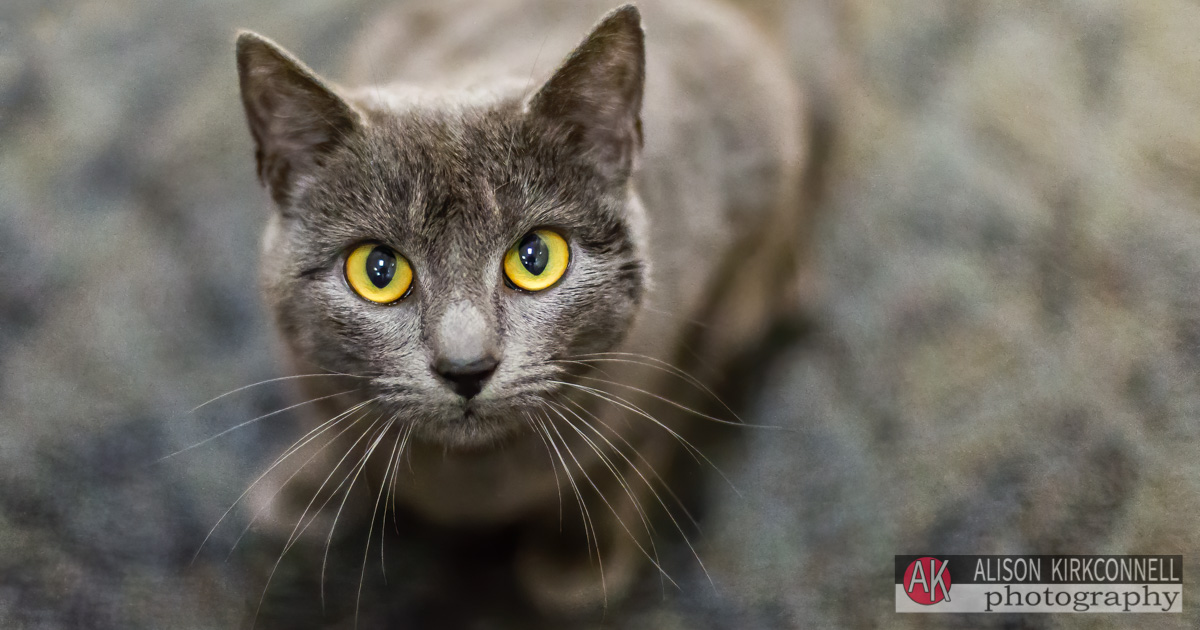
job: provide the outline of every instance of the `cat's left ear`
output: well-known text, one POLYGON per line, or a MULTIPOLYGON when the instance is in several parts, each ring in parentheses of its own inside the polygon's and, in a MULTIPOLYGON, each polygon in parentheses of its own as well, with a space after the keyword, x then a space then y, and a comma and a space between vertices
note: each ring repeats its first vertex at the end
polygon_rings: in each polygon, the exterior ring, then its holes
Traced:
POLYGON ((641 113, 645 74, 645 46, 640 14, 635 5, 625 5, 609 13, 570 55, 530 101, 530 111, 566 131, 568 141, 597 159, 603 167, 614 167, 618 175, 626 176, 631 172, 642 143, 641 113))
POLYGON ((326 156, 362 125, 362 115, 310 69, 275 43, 255 33, 244 31, 238 35, 236 53, 242 99, 251 132, 255 142, 259 178, 282 210, 295 200, 301 179, 321 166, 326 156))

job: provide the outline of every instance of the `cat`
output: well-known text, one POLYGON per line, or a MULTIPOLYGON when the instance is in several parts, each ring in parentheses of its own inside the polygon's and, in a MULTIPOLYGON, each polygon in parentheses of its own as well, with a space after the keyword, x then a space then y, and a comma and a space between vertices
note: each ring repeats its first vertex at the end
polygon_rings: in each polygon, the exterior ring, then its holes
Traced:
POLYGON ((366 527, 395 501, 434 523, 518 526, 525 534, 513 569, 530 600, 547 612, 582 611, 619 598, 645 567, 657 564, 648 543, 652 507, 672 513, 660 478, 680 454, 693 450, 688 439, 698 422, 738 422, 731 413, 702 413, 725 365, 759 338, 770 320, 795 303, 800 178, 805 156, 804 103, 778 51, 740 14, 719 4, 662 0, 612 9, 587 33, 589 22, 610 6, 522 0, 502 3, 452 2, 397 6, 361 38, 352 60, 353 90, 328 82, 271 40, 248 31, 239 34, 236 53, 242 100, 255 145, 258 176, 274 206, 262 239, 261 284, 308 411, 307 433, 285 457, 329 441, 289 482, 261 483, 254 499, 292 541, 325 503, 344 505, 361 474, 380 491, 351 501, 366 527), (582 537, 563 543, 563 490, 580 504, 582 537), (551 73, 542 69, 543 58, 563 60, 551 73))

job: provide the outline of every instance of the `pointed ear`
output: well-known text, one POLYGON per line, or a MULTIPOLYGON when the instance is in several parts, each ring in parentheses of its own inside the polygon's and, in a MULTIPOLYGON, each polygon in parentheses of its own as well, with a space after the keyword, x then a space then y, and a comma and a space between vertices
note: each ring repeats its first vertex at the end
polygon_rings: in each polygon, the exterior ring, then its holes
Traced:
POLYGON ((281 208, 296 198, 300 178, 320 167, 328 153, 360 126, 362 118, 359 113, 311 70, 272 41, 254 33, 243 30, 237 38, 236 53, 242 99, 251 133, 255 141, 259 180, 270 189, 272 197, 281 208))
POLYGON ((625 5, 609 13, 568 57, 531 100, 530 109, 534 114, 557 124, 566 131, 568 140, 582 150, 595 156, 607 170, 615 167, 616 174, 628 176, 642 144, 641 115, 645 68, 644 38, 639 10, 634 5, 625 5))

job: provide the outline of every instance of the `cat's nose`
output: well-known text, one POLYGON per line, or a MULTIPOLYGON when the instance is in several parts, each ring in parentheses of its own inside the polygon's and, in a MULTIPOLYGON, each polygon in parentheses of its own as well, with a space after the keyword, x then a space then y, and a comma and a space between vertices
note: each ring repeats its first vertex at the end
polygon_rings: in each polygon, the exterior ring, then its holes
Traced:
POLYGON ((458 394, 468 399, 472 398, 482 390, 487 380, 494 373, 499 361, 490 355, 470 361, 453 360, 444 357, 440 358, 435 362, 434 369, 451 387, 458 394))

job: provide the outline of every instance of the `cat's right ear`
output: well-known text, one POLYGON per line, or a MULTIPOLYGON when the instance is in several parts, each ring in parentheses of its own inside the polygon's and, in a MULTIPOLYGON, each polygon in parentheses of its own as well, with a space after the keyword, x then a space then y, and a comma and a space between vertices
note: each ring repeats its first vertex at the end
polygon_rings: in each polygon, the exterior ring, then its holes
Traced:
POLYGON ((298 197, 300 180, 322 164, 324 157, 362 124, 362 116, 309 68, 275 43, 253 32, 243 31, 238 34, 236 49, 241 95, 251 133, 255 141, 258 176, 282 210, 298 197))

